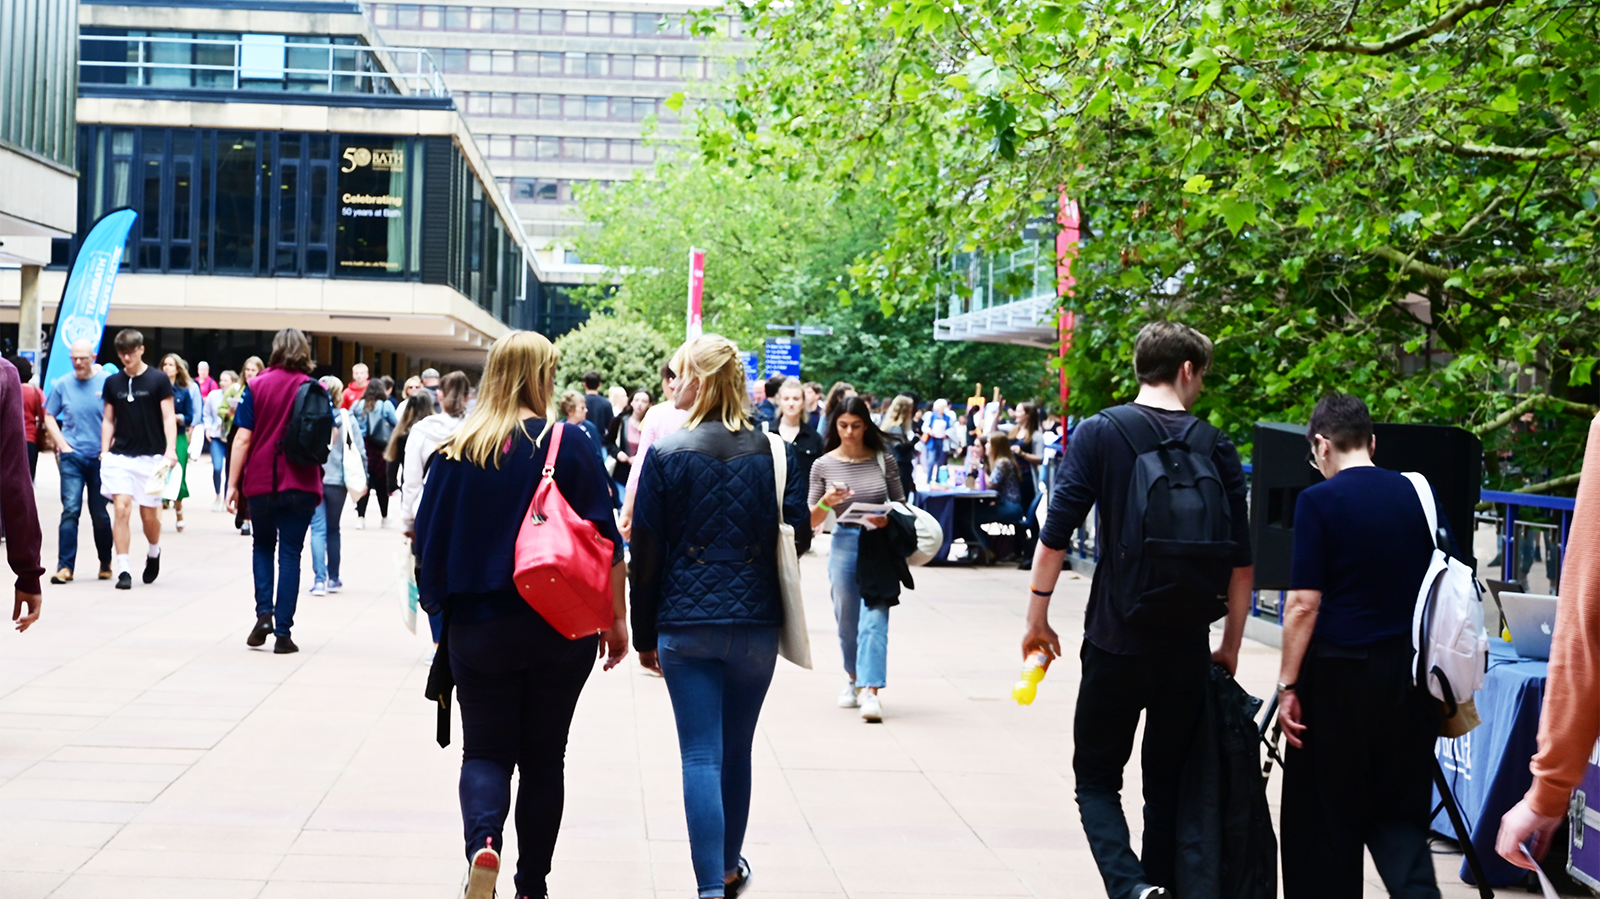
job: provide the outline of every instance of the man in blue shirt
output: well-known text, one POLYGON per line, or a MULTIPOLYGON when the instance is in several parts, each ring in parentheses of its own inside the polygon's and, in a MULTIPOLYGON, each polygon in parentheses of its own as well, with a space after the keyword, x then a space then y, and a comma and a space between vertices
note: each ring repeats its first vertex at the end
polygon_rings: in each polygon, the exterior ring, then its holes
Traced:
POLYGON ((100 564, 98 578, 104 580, 111 578, 112 535, 107 500, 101 493, 100 461, 101 431, 104 414, 103 389, 107 374, 94 372, 95 353, 87 340, 77 340, 69 348, 73 371, 49 385, 44 423, 57 450, 62 508, 59 530, 58 571, 50 578, 51 584, 64 584, 73 580, 78 544, 78 527, 86 490, 95 545, 100 564))

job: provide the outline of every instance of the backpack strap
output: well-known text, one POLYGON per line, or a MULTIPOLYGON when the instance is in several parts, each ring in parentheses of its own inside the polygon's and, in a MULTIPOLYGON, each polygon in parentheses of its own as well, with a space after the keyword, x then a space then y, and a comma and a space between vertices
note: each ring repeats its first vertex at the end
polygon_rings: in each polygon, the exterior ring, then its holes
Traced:
POLYGON ((1140 412, 1125 404, 1102 410, 1099 414, 1110 421, 1132 448, 1136 456, 1156 450, 1165 438, 1159 434, 1152 423, 1140 412))
POLYGON ((1430 543, 1439 549, 1443 549, 1440 539, 1435 500, 1431 485, 1423 474, 1416 472, 1403 472, 1404 476, 1410 481, 1416 492, 1423 509, 1430 535, 1430 543))
POLYGON ((1183 440, 1188 444, 1191 452, 1206 457, 1211 457, 1223 433, 1217 428, 1202 420, 1196 419, 1184 436, 1183 440))

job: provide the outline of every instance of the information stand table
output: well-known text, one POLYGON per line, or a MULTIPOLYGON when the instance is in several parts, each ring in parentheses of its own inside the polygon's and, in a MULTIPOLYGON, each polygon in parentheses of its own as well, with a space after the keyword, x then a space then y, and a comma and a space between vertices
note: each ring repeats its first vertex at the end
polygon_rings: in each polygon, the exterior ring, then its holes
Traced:
POLYGON ((964 487, 949 489, 939 489, 932 487, 918 487, 913 498, 915 504, 927 511, 939 521, 944 535, 944 544, 929 564, 949 563, 948 554, 954 540, 960 535, 970 543, 978 526, 974 506, 979 500, 996 498, 996 491, 968 489, 964 487), (966 533, 957 534, 958 525, 966 529, 966 533), (963 507, 958 515, 958 505, 963 507))

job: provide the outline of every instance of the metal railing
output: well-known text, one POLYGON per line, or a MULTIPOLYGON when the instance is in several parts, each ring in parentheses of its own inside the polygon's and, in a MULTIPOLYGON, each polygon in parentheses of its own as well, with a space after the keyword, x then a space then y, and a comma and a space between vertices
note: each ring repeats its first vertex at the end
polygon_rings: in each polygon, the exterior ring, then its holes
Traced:
POLYGON ((1031 242, 1017 250, 995 254, 971 254, 958 257, 957 269, 967 272, 970 294, 955 293, 947 299, 948 315, 952 317, 1040 297, 1047 297, 1054 301, 1056 294, 1056 261, 1053 243, 1031 242))
POLYGON ((81 83, 234 90, 250 89, 295 92, 380 94, 437 97, 451 96, 441 73, 427 49, 298 42, 271 35, 244 35, 237 39, 103 35, 83 34, 79 65, 81 83), (108 54, 92 50, 90 45, 121 44, 125 59, 96 58, 108 54), (108 77, 112 69, 121 75, 117 78, 108 77))

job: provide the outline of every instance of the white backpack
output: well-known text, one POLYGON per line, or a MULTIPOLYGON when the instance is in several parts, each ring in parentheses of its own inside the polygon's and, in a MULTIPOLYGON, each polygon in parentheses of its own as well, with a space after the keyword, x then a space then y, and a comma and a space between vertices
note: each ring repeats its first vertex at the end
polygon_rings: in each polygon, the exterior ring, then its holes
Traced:
POLYGON ((1483 684, 1487 667, 1488 636, 1484 626, 1481 590, 1472 570, 1461 561, 1447 556, 1441 546, 1434 495, 1428 480, 1418 472, 1406 472, 1421 502, 1434 546, 1432 558, 1418 595, 1413 617, 1414 683, 1426 685, 1432 695, 1443 702, 1452 716, 1457 705, 1468 702, 1483 684))

